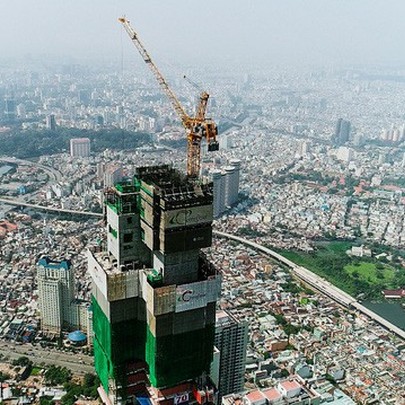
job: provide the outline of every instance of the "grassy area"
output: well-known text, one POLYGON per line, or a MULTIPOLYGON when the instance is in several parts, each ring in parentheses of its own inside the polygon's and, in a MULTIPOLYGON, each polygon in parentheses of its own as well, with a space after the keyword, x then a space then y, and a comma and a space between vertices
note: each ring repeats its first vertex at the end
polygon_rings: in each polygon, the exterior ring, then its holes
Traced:
POLYGON ((360 294, 365 294, 366 298, 381 299, 381 290, 387 288, 398 288, 398 284, 405 275, 405 269, 397 270, 389 264, 384 264, 372 259, 367 259, 355 258, 348 256, 345 252, 352 247, 350 242, 323 242, 318 244, 318 247, 316 251, 309 253, 293 251, 280 251, 282 255, 295 263, 305 267, 328 280, 339 288, 356 297, 360 294))
POLYGON ((31 375, 30 373, 31 376, 36 376, 40 375, 42 368, 38 367, 33 367, 31 371, 31 375))
POLYGON ((346 251, 350 249, 354 245, 350 242, 342 241, 334 241, 332 242, 320 243, 319 246, 324 248, 325 249, 330 252, 337 253, 346 253, 346 251))
POLYGON ((377 269, 376 264, 372 262, 358 262, 358 263, 346 265, 343 269, 350 275, 355 278, 357 277, 369 283, 373 284, 377 284, 383 282, 389 285, 392 281, 395 275, 395 270, 387 265, 386 265, 381 269, 377 269))

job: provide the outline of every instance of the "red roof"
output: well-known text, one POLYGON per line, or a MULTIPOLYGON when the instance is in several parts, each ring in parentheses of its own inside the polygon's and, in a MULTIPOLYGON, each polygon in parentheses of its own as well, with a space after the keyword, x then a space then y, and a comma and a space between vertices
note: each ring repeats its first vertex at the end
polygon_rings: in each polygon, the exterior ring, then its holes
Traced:
POLYGON ((271 389, 264 390, 263 393, 268 400, 271 401, 276 400, 281 398, 282 396, 279 391, 275 388, 271 388, 271 389))
POLYGON ((280 384, 287 392, 291 390, 295 390, 301 388, 301 386, 298 382, 294 381, 285 381, 281 383, 280 384))
POLYGON ((383 294, 386 296, 392 296, 405 297, 405 289, 397 289, 395 290, 383 290, 383 294))
POLYGON ((261 391, 257 390, 255 390, 246 395, 246 396, 251 403, 253 403, 257 402, 262 401, 265 399, 263 394, 261 391))

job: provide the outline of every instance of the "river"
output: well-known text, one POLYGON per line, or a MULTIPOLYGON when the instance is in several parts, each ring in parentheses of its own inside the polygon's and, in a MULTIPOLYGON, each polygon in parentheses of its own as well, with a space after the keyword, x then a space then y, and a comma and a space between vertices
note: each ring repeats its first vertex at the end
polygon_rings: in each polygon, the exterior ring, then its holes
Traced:
POLYGON ((363 301, 360 303, 367 308, 371 310, 382 317, 398 327, 405 330, 405 308, 402 307, 401 303, 381 302, 375 302, 363 301))

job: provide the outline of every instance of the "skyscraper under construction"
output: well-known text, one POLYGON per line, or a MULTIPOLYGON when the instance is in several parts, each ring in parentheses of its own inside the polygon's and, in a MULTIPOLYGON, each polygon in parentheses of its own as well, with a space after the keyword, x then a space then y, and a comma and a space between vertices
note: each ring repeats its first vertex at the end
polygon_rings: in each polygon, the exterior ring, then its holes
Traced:
POLYGON ((169 166, 140 167, 131 181, 119 183, 106 191, 106 223, 107 239, 106 246, 89 250, 89 268, 93 284, 92 304, 93 308, 95 366, 101 382, 100 392, 104 402, 114 404, 118 403, 147 401, 153 403, 175 404, 212 401, 212 393, 207 378, 213 353, 215 326, 215 308, 221 285, 220 275, 200 250, 211 245, 213 209, 212 183, 205 184, 182 174, 169 166))

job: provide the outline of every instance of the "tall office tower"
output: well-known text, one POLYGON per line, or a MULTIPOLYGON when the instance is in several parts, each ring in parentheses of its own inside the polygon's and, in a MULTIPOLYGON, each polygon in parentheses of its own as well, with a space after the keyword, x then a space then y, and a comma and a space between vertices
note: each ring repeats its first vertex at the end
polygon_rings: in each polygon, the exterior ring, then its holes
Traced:
POLYGON ((248 324, 237 320, 230 314, 224 311, 217 311, 216 315, 215 336, 215 346, 219 351, 220 360, 219 361, 219 370, 218 374, 219 378, 218 395, 220 401, 222 396, 232 393, 237 393, 242 391, 244 386, 244 378, 246 362, 246 354, 248 339, 248 324))
POLYGON ((16 103, 14 98, 10 97, 6 97, 4 101, 4 109, 5 119, 10 122, 11 122, 15 121, 16 115, 16 103))
POLYGON ((339 118, 336 124, 335 130, 334 137, 335 142, 337 142, 339 138, 341 130, 343 119, 341 118, 339 118))
POLYGON ((350 140, 351 130, 351 122, 349 121, 343 121, 342 126, 341 133, 340 138, 341 136, 341 142, 344 143, 350 140))
POLYGON ((231 166, 225 166, 223 169, 225 173, 225 206, 227 207, 232 205, 232 201, 234 197, 233 195, 234 189, 235 171, 235 167, 231 166))
POLYGON ((302 140, 304 141, 300 141, 299 146, 298 153, 299 157, 307 157, 307 156, 309 152, 309 142, 306 140, 302 140))
POLYGON ((53 114, 51 114, 46 117, 46 128, 52 131, 55 131, 56 129, 56 124, 55 115, 53 114))
POLYGON ((240 168, 241 162, 237 159, 232 159, 229 166, 225 166, 222 170, 215 170, 211 172, 213 183, 213 210, 214 218, 218 218, 227 208, 235 204, 238 200, 240 176, 240 168))
POLYGON ((104 402, 113 404, 135 401, 135 397, 147 396, 151 403, 179 404, 184 402, 193 403, 194 398, 201 398, 200 389, 209 371, 213 355, 215 324, 215 305, 220 292, 221 279, 216 270, 199 250, 212 244, 212 184, 197 184, 169 166, 138 168, 132 181, 117 184, 108 190, 106 196, 107 244, 105 251, 89 250, 89 269, 93 282, 93 313, 95 368, 102 384, 100 391, 104 402))
POLYGON ((75 138, 70 140, 70 155, 73 157, 89 157, 90 153, 90 139, 88 138, 75 138))
POLYGON ((16 110, 17 116, 20 118, 26 118, 27 114, 26 110, 26 106, 23 104, 21 103, 17 105, 16 110))
POLYGON ((111 187, 115 184, 121 181, 123 177, 123 172, 122 165, 120 164, 108 164, 105 169, 104 174, 104 187, 111 187))
POLYGON ((233 205, 238 201, 239 187, 240 179, 240 171, 241 161, 238 159, 231 159, 229 163, 230 163, 230 166, 234 168, 234 169, 230 178, 228 182, 228 188, 227 195, 228 199, 227 201, 228 205, 232 206, 233 205))
POLYGON ((334 137, 334 143, 338 145, 341 145, 348 141, 349 141, 350 137, 351 129, 351 122, 349 121, 344 120, 340 117, 337 122, 334 137))
POLYGON ((90 91, 81 89, 83 90, 81 90, 78 91, 78 97, 79 103, 85 105, 89 105, 90 103, 91 95, 90 91))
POLYGON ((104 180, 104 176, 107 165, 103 162, 98 162, 96 166, 96 173, 97 179, 105 181, 104 180))
POLYGON ((213 217, 217 219, 224 210, 224 199, 220 197, 222 196, 223 198, 222 185, 222 172, 219 170, 214 170, 211 172, 213 183, 213 217))
POLYGON ((72 267, 70 261, 65 260, 61 261, 53 261, 46 257, 42 257, 37 264, 37 277, 39 305, 41 321, 41 329, 57 333, 59 333, 64 325, 70 324, 71 315, 70 310, 70 306, 74 298, 74 276, 72 267))

